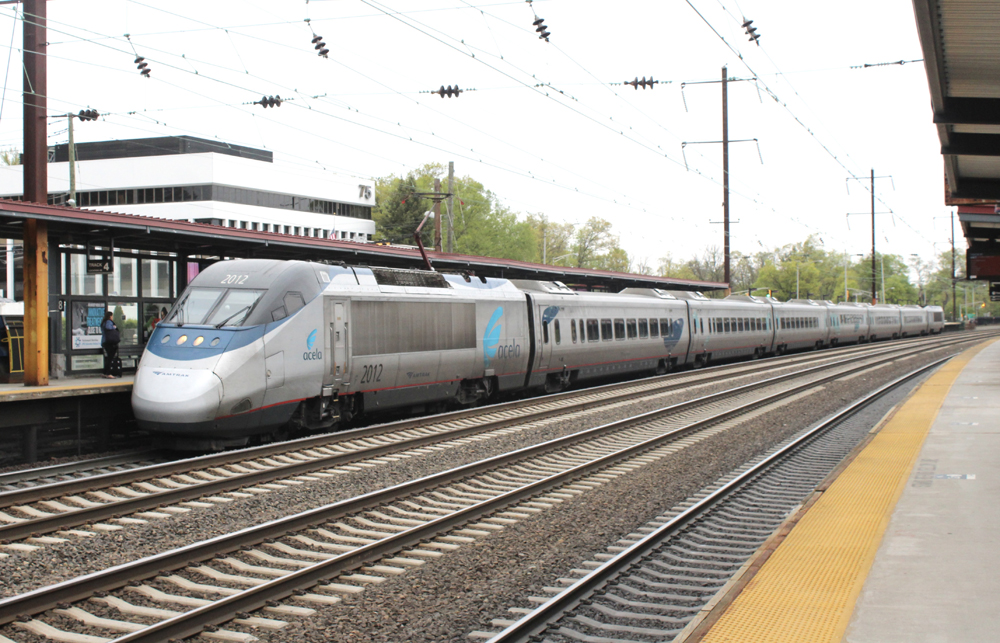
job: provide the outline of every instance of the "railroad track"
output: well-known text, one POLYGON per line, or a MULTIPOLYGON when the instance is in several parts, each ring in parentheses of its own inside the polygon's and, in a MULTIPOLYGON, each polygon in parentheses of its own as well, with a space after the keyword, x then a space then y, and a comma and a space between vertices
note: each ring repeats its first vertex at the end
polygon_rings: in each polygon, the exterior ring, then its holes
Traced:
POLYGON ((548 588, 557 595, 531 598, 537 609, 515 608, 511 611, 524 615, 519 620, 495 619, 493 625, 504 629, 498 632, 471 632, 469 638, 497 643, 510 643, 543 640, 553 643, 588 640, 640 641, 670 641, 689 632, 701 612, 798 506, 828 477, 868 433, 867 427, 848 427, 845 422, 861 409, 899 386, 950 359, 945 358, 914 370, 838 411, 762 457, 755 460, 648 524, 575 572, 576 577, 559 579, 563 586, 548 588))
POLYGON ((742 376, 764 377, 767 373, 801 365, 850 363, 859 359, 946 346, 969 339, 960 337, 847 348, 802 356, 646 379, 475 409, 242 450, 165 463, 0 493, 0 538, 24 551, 99 531, 112 531, 231 501, 357 470, 357 464, 384 463, 465 444, 468 439, 502 435, 555 418, 602 412, 614 405, 623 406, 638 399, 650 399, 687 387, 711 385, 742 376))
POLYGON ((0 474, 0 492, 5 492, 51 484, 69 480, 139 468, 176 458, 171 458, 168 453, 156 450, 140 450, 127 452, 96 458, 77 460, 56 465, 17 470, 0 474))
POLYGON ((107 640, 109 632, 125 633, 121 641, 160 641, 197 634, 229 640, 252 640, 251 628, 280 628, 284 618, 305 616, 314 606, 338 602, 342 597, 440 557, 465 544, 576 497, 724 430, 728 422, 773 412, 774 408, 818 390, 826 383, 920 354, 910 351, 808 369, 806 373, 779 376, 598 427, 381 490, 108 569, 0 601, 0 635, 15 638, 18 632, 68 641, 73 628, 105 632, 103 637, 76 640, 91 643, 107 640), (260 608, 263 616, 249 615, 260 608))

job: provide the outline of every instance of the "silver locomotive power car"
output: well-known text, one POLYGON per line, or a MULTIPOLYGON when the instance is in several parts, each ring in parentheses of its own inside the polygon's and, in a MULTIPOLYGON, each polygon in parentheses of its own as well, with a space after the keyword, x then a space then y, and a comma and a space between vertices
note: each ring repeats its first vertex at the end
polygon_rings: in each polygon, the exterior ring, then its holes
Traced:
POLYGON ((200 272, 154 330, 137 370, 131 399, 140 427, 169 437, 175 447, 220 448, 280 437, 290 430, 331 430, 365 413, 434 411, 486 401, 499 395, 522 391, 555 392, 592 379, 664 372, 683 365, 704 366, 711 362, 913 334, 940 332, 944 320, 938 308, 872 306, 737 296, 713 300, 696 293, 631 288, 617 294, 576 292, 558 282, 518 281, 432 272, 271 260, 237 260, 219 262, 200 272))

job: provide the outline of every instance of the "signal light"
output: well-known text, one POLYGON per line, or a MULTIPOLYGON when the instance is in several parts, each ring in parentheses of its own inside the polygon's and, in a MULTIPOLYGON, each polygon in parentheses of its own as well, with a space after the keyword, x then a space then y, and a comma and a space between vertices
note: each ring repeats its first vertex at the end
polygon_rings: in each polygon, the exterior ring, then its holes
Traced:
POLYGON ((460 89, 457 85, 453 87, 450 84, 446 89, 443 85, 436 91, 431 92, 436 93, 443 98, 446 96, 450 97, 454 96, 456 97, 465 90, 460 89))
POLYGON ((651 76, 648 80, 644 77, 640 81, 637 76, 633 81, 625 81, 624 84, 633 86, 633 88, 637 90, 641 86, 645 90, 647 86, 651 89, 659 81, 655 81, 651 76))
POLYGON ((314 49, 317 50, 317 55, 326 58, 328 58, 329 51, 326 47, 326 43, 323 41, 322 36, 316 35, 310 40, 314 45, 314 49))
POLYGON ((547 31, 547 27, 544 25, 544 19, 540 18, 536 18, 532 23, 536 28, 536 30, 539 34, 539 39, 544 39, 547 43, 549 40, 550 32, 547 31))
POLYGON ((89 110, 82 110, 78 113, 77 117, 82 121, 97 120, 100 115, 96 110, 87 109, 89 110))
POLYGON ((148 64, 142 56, 137 56, 134 62, 137 66, 137 68, 142 76, 149 78, 150 76, 150 70, 148 64))
POLYGON ((263 96, 260 101, 256 101, 252 104, 260 104, 263 108, 274 107, 280 107, 282 100, 280 96, 263 96))
POLYGON ((756 33, 757 28, 752 26, 753 20, 746 19, 742 25, 746 32, 749 37, 749 41, 754 42, 759 46, 759 41, 760 35, 756 33))

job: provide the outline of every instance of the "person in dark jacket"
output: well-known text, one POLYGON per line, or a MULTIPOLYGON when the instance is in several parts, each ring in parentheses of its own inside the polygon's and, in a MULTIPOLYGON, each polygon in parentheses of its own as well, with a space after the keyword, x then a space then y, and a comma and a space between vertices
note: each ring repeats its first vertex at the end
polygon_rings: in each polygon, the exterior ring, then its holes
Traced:
POLYGON ((103 377, 109 379, 116 379, 111 370, 112 361, 117 357, 120 338, 120 334, 117 326, 112 318, 114 313, 107 311, 101 324, 102 336, 102 348, 104 352, 104 358, 103 377))

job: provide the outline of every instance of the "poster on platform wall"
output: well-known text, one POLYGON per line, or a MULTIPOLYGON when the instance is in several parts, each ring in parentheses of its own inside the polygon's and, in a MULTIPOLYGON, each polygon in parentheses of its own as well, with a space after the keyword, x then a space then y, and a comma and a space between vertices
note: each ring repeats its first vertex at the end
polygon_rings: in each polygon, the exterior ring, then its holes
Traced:
POLYGON ((78 302, 73 302, 71 314, 72 321, 71 326, 71 346, 72 350, 95 349, 101 348, 102 331, 100 327, 106 311, 106 304, 102 302, 78 302))

